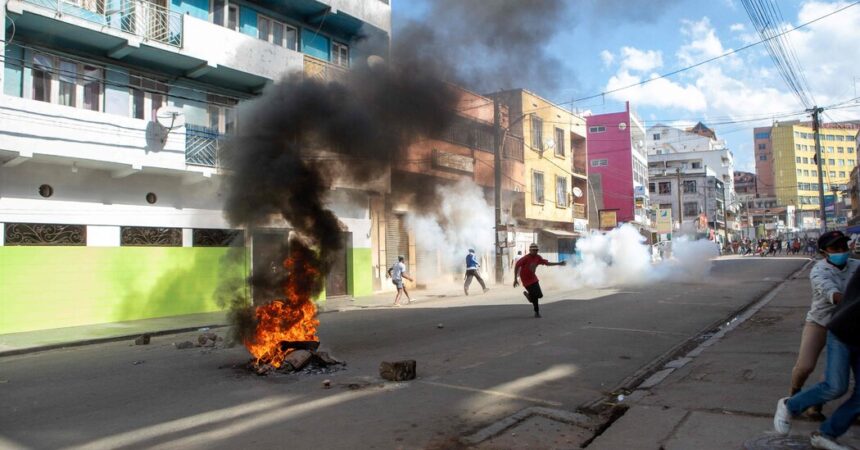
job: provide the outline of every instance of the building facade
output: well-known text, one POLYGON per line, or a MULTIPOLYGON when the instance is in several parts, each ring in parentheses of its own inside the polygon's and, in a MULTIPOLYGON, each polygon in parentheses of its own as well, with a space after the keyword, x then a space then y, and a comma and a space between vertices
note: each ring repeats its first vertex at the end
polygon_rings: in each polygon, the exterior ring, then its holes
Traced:
MULTIPOLYGON (((794 121, 776 122, 770 127, 754 129, 754 142, 758 155, 756 168, 760 195, 776 197, 778 204, 784 207, 792 207, 796 215, 794 221, 800 229, 812 229, 820 227, 819 171, 815 156, 815 138, 811 123, 794 121)), ((845 203, 844 196, 851 172, 857 164, 857 147, 856 142, 859 126, 854 123, 822 124, 820 132, 821 161, 824 195, 835 197, 831 220, 837 217, 845 217, 837 206, 845 203)), ((833 224, 843 220, 838 219, 833 224)))
MULTIPOLYGON (((387 40, 390 33, 390 5, 386 1, 328 0, 280 3, 233 0, 152 2, 6 0, 0 18, 16 27, 5 27, 0 114, 0 290, 0 333, 223 310, 215 291, 226 276, 242 280, 253 266, 269 264, 264 248, 288 235, 288 223, 255 236, 231 228, 223 217, 221 194, 223 175, 219 162, 219 142, 236 127, 238 104, 256 96, 269 84, 290 73, 332 80, 362 56, 355 43, 369 36, 387 40), (251 251, 230 249, 230 245, 251 246, 251 251)), ((340 184, 331 194, 331 207, 339 216, 347 244, 326 284, 327 295, 367 295, 373 291, 371 236, 373 199, 385 193, 388 185, 370 189, 340 184)))
POLYGON ((525 189, 512 204, 505 220, 506 224, 510 224, 508 241, 512 244, 509 248, 511 258, 519 251, 526 255, 530 242, 537 242, 546 258, 571 259, 575 253, 576 239, 585 233, 587 221, 587 174, 583 166, 586 156, 586 143, 585 120, 569 111, 527 90, 517 89, 493 94, 507 108, 510 115, 508 133, 523 138, 525 189))
POLYGON ((616 223, 633 223, 650 241, 652 231, 650 213, 651 208, 648 190, 648 160, 646 148, 646 131, 643 124, 627 103, 624 111, 620 112, 588 116, 586 120, 587 130, 588 178, 591 190, 588 198, 592 201, 590 223, 593 228, 611 228, 616 223))

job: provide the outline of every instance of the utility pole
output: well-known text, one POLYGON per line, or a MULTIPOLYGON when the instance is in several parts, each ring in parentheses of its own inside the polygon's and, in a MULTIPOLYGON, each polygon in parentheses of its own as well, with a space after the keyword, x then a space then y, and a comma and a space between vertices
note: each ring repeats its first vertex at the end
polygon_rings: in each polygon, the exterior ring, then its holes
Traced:
POLYGON ((726 191, 725 186, 725 182, 722 182, 722 193, 723 209, 724 231, 724 245, 728 246, 729 242, 728 231, 728 226, 727 228, 728 223, 726 202, 725 191, 726 191))
POLYGON ((820 119, 819 114, 824 111, 824 109, 816 106, 809 110, 806 111, 812 113, 815 144, 815 153, 817 162, 818 174, 819 208, 819 212, 821 220, 822 233, 827 231, 826 214, 824 202, 823 166, 820 141, 820 119))
POLYGON ((495 211, 495 279, 497 284, 503 284, 503 258, 500 238, 501 224, 501 170, 502 160, 501 155, 503 143, 503 139, 501 125, 501 108, 498 96, 493 96, 494 116, 494 189, 495 211))
POLYGON ((679 234, 680 232, 683 221, 682 208, 681 180, 680 175, 680 166, 676 170, 677 187, 678 207, 678 212, 679 234))

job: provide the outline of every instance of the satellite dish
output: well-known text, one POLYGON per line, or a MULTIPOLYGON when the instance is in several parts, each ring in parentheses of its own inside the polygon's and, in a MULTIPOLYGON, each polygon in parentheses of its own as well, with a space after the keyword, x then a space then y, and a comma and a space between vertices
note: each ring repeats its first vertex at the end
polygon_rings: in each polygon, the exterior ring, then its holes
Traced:
POLYGON ((168 132, 175 128, 181 127, 185 125, 185 118, 183 109, 175 106, 166 106, 159 108, 156 112, 156 121, 161 125, 166 128, 168 132))
POLYGON ((572 191, 574 196, 577 198, 581 198, 583 195, 583 194, 582 190, 578 187, 574 187, 572 191))
POLYGON ((556 144, 555 143, 554 139, 550 138, 548 138, 545 142, 545 147, 546 149, 553 150, 554 149, 556 144))
POLYGON ((618 129, 622 131, 626 129, 627 128, 627 124, 624 122, 620 122, 618 125, 618 129))

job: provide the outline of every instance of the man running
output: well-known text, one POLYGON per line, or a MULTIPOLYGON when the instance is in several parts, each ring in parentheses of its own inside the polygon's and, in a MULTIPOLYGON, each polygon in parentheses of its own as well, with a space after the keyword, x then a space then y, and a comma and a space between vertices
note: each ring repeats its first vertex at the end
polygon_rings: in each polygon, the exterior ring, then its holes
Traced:
POLYGON ((465 295, 469 296, 469 287, 472 281, 472 278, 476 278, 481 286, 485 294, 489 290, 486 286, 484 281, 478 272, 480 265, 475 255, 475 249, 468 249, 468 254, 466 257, 466 268, 464 290, 465 295))
POLYGON ((532 243, 529 247, 529 254, 519 259, 516 264, 514 278, 513 287, 518 287, 519 283, 518 279, 522 277, 523 287, 527 290, 522 293, 529 302, 533 304, 535 318, 540 318, 539 305, 539 299, 543 297, 539 282, 535 272, 538 265, 554 266, 561 265, 566 265, 566 261, 556 262, 550 262, 538 255, 538 244, 532 243))

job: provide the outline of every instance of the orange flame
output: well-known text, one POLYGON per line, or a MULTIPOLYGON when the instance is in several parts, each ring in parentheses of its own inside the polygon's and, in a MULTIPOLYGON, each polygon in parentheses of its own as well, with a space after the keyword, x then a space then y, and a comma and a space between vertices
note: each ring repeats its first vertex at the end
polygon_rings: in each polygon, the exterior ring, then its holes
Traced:
POLYGON ((320 273, 300 256, 296 251, 283 262, 289 275, 284 286, 285 299, 277 299, 256 308, 255 314, 257 325, 253 338, 245 340, 244 344, 259 365, 268 364, 276 368, 281 366, 290 349, 282 350, 279 344, 284 341, 318 341, 316 330, 319 322, 316 318, 316 308, 311 299, 314 285, 320 283, 320 273))

